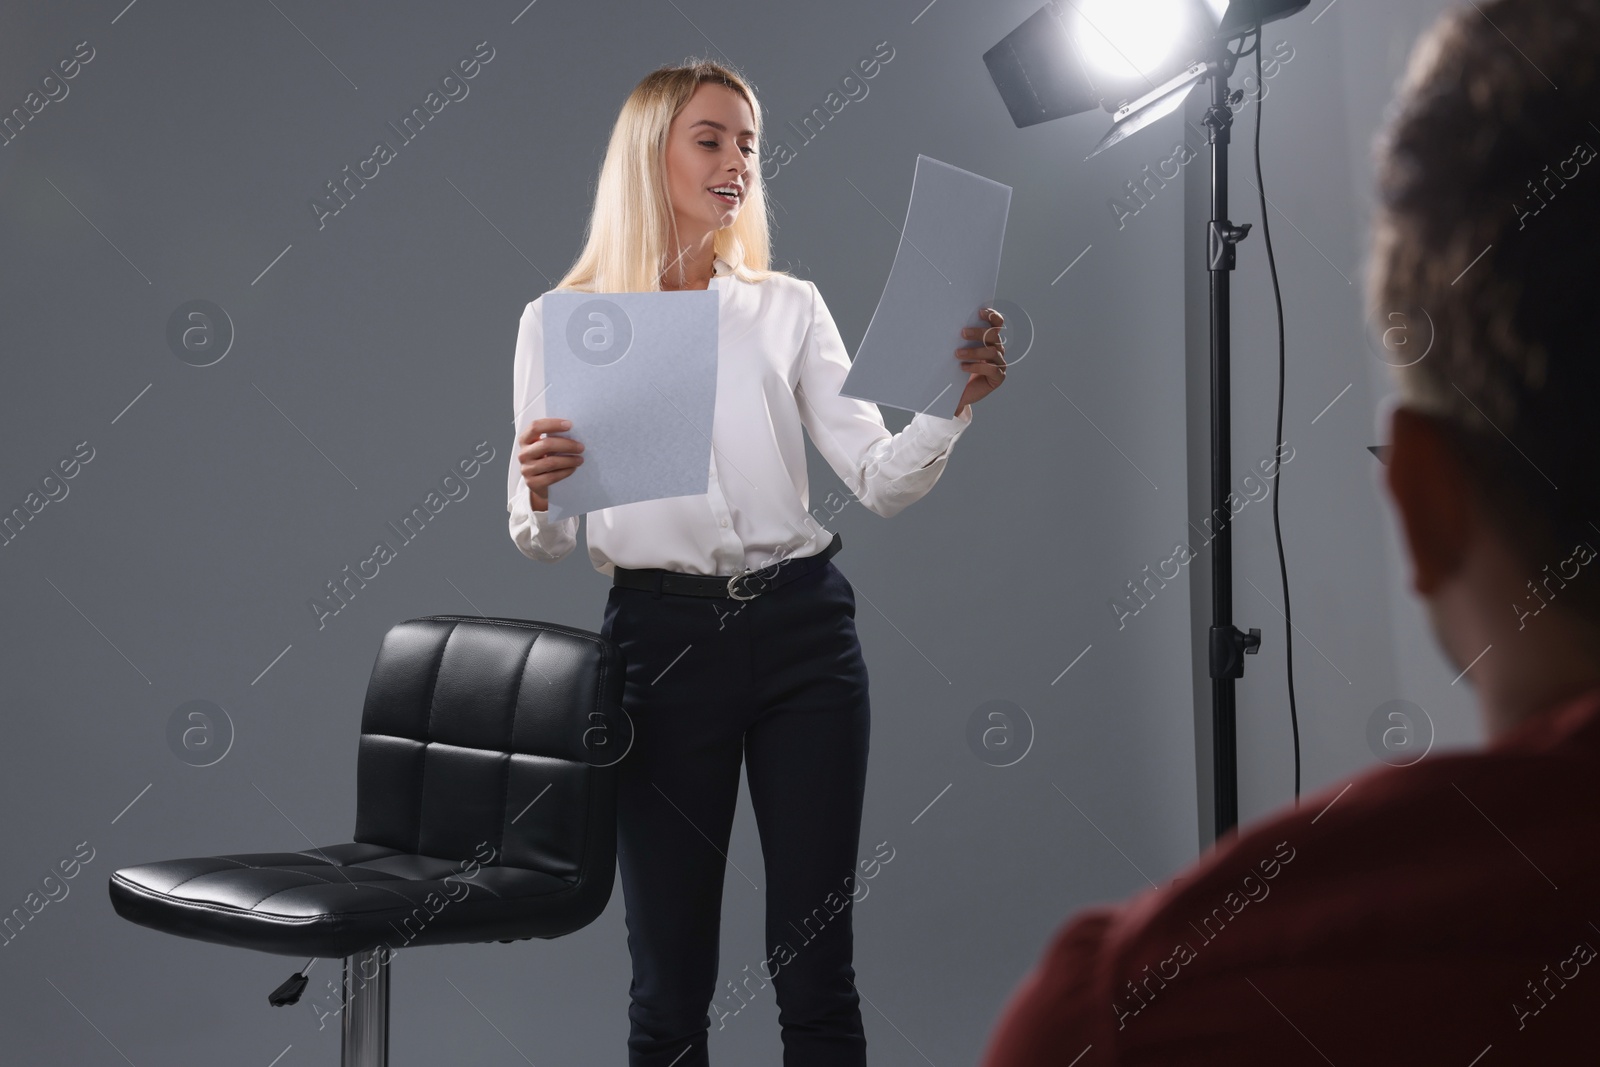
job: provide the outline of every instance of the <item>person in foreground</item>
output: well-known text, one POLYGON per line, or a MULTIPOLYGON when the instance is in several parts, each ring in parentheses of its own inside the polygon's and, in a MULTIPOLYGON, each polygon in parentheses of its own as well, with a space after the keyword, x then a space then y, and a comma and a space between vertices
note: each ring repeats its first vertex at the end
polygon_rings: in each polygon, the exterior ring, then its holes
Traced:
POLYGON ((1089 909, 1062 927, 1008 1001, 982 1061, 983 1067, 1091 1067, 1102 1064, 1450 1064, 1466 1067, 1600 1062, 1600 577, 1600 418, 1600 51, 1600 0, 1498 0, 1451 10, 1418 43, 1379 154, 1379 198, 1368 295, 1375 321, 1431 320, 1436 332, 1427 356, 1398 370, 1399 402, 1389 410, 1391 448, 1384 474, 1410 561, 1412 589, 1424 600, 1440 645, 1476 695, 1489 738, 1485 747, 1364 773, 1226 840, 1173 883, 1118 906, 1089 909))

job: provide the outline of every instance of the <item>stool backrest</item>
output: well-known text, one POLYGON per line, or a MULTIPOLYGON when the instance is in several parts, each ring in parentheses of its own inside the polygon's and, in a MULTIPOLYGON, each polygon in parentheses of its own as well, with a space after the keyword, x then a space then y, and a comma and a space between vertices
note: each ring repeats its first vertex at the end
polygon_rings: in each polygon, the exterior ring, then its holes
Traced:
POLYGON ((529 620, 442 615, 406 620, 388 631, 379 650, 366 693, 358 752, 356 840, 434 857, 537 870, 577 882, 594 863, 615 863, 615 768, 632 741, 622 707, 623 665, 620 650, 600 634, 529 620))

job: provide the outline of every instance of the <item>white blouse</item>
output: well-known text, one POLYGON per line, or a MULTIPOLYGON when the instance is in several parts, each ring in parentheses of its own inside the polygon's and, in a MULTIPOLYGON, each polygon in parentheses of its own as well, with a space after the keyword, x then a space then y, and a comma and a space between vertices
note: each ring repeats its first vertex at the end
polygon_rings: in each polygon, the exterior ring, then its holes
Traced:
MULTIPOLYGON (((959 419, 916 413, 903 431, 891 435, 876 404, 839 394, 851 364, 838 329, 814 283, 783 275, 752 284, 733 276, 730 265, 717 256, 709 287, 719 292, 718 365, 708 489, 706 493, 631 503, 588 513, 587 551, 598 572, 611 576, 615 568, 661 568, 687 573, 726 575, 821 551, 833 537, 810 513, 808 477, 801 427, 853 495, 875 514, 890 518, 927 493, 939 478, 956 440, 971 422, 971 408, 959 419)), ((559 561, 575 547, 579 515, 550 522, 544 512, 534 512, 513 446, 507 484, 510 538, 530 560, 559 561)), ((542 352, 542 296, 527 304, 520 321, 514 359, 514 411, 530 419, 546 417, 542 352)), ((953 336, 947 357, 953 359, 962 339, 953 336)), ((582 425, 568 432, 581 442, 582 425)))

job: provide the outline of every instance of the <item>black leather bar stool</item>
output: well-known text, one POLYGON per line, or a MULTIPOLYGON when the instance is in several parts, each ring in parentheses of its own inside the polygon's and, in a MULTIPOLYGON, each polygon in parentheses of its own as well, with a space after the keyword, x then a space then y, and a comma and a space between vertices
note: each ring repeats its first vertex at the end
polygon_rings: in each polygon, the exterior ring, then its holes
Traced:
POLYGON ((262 852, 155 862, 116 870, 108 885, 115 911, 131 921, 179 936, 288 956, 343 959, 342 1067, 384 1067, 388 1060, 388 963, 399 947, 560 937, 583 927, 603 913, 612 892, 615 868, 615 766, 631 747, 631 725, 622 709, 623 661, 617 646, 596 633, 542 622, 441 615, 406 620, 387 631, 368 682, 361 722, 354 841, 291 852, 262 852))

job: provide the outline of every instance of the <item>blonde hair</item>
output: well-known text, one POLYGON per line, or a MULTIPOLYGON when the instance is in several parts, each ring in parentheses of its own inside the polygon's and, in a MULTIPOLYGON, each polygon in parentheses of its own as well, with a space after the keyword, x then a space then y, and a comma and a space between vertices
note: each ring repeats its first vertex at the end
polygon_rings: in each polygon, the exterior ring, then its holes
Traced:
MULTIPOLYGON (((589 292, 659 292, 662 272, 669 267, 669 250, 677 249, 676 222, 666 178, 665 151, 670 125, 701 84, 714 81, 740 94, 752 111, 759 160, 762 111, 749 84, 735 71, 715 61, 701 59, 653 70, 638 83, 620 108, 601 167, 582 252, 555 288, 589 292)), ((728 262, 737 278, 755 283, 782 272, 770 269, 769 219, 765 191, 758 165, 749 170, 745 202, 733 223, 713 235, 714 254, 728 262)))

